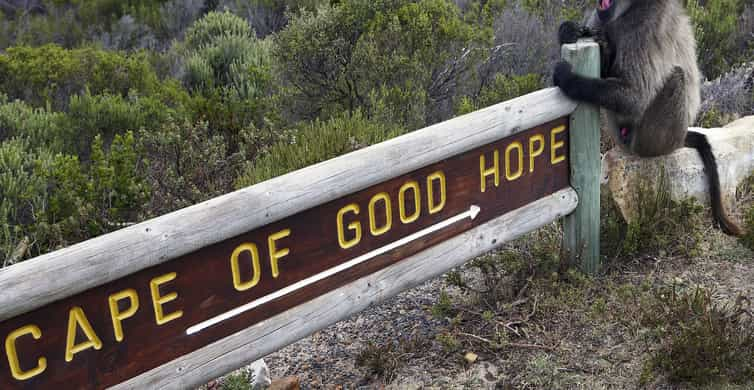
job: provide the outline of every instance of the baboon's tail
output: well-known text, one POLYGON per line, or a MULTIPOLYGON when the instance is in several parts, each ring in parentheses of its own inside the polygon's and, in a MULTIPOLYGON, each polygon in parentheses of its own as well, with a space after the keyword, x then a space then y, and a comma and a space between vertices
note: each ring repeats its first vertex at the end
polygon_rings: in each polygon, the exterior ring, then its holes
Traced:
POLYGON ((701 156, 707 175, 711 198, 712 211, 714 219, 718 222, 722 231, 729 235, 738 236, 742 236, 743 232, 741 228, 729 218, 722 202, 720 188, 719 178, 716 161, 706 136, 700 132, 688 131, 685 140, 685 146, 695 148, 701 156))

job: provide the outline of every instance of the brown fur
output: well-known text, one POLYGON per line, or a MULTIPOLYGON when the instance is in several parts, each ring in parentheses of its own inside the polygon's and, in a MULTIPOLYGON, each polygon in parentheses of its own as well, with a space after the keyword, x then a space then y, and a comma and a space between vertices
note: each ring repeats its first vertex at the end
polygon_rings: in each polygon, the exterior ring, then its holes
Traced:
POLYGON ((721 201, 716 163, 705 137, 699 133, 687 134, 689 125, 694 121, 700 107, 700 74, 696 58, 696 44, 689 18, 679 0, 613 0, 610 10, 592 12, 584 28, 567 21, 560 27, 560 43, 570 43, 582 36, 594 36, 601 46, 602 60, 602 79, 592 79, 579 76, 573 73, 569 64, 562 62, 555 67, 554 81, 569 97, 601 106, 605 111, 608 133, 618 145, 630 153, 643 157, 666 155, 684 146, 695 147, 702 157, 708 174, 714 214, 722 229, 728 234, 741 235, 741 229, 727 217, 721 201))

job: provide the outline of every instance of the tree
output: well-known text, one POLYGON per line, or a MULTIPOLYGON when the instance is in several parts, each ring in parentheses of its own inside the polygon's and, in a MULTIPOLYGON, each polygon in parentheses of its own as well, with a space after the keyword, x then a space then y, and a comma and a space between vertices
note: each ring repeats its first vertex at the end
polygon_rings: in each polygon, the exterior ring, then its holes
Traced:
POLYGON ((439 0, 400 1, 396 0, 347 0, 334 5, 323 5, 316 12, 304 11, 292 20, 287 28, 278 34, 274 51, 283 80, 290 87, 289 94, 297 115, 305 119, 316 117, 329 117, 344 111, 351 113, 361 109, 368 117, 386 118, 412 129, 450 116, 449 103, 459 81, 477 59, 475 49, 488 45, 490 36, 484 30, 476 29, 462 19, 459 9, 450 2, 439 0))

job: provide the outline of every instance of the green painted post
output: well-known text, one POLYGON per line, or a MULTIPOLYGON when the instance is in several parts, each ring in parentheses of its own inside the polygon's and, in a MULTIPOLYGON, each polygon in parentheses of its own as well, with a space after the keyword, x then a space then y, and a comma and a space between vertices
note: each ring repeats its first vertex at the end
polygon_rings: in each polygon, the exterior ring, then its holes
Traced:
MULTIPOLYGON (((599 110, 596 106, 580 103, 570 117, 570 159, 571 185, 579 196, 578 206, 574 212, 565 218, 564 229, 564 248, 572 264, 580 264, 582 271, 588 274, 596 274, 600 267, 599 241, 600 237, 600 174, 601 170, 599 110)), ((600 77, 600 64, 599 47, 592 39, 580 40, 576 43, 563 45, 561 49, 561 57, 572 65, 575 73, 588 77, 600 77)))

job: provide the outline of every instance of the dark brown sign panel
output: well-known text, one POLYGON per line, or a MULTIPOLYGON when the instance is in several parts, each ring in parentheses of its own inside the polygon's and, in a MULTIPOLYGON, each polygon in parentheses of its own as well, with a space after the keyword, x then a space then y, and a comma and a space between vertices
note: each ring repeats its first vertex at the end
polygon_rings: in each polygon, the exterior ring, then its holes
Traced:
POLYGON ((0 377, 0 388, 102 388, 114 385, 236 332, 389 265, 480 224, 569 186, 567 117, 546 124, 390 180, 279 221, 0 323, 0 335, 4 340, 0 377))

